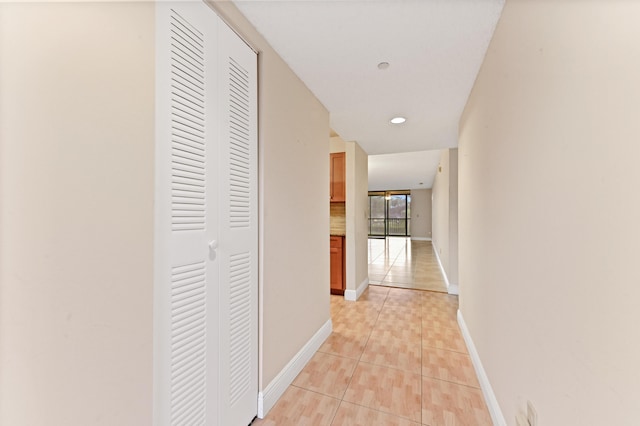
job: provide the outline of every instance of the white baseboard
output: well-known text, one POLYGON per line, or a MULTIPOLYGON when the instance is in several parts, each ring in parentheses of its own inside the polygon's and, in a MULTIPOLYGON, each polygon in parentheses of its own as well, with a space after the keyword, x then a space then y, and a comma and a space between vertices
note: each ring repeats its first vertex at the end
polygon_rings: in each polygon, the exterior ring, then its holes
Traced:
POLYGON ((357 290, 345 290, 344 296, 345 300, 350 301, 356 301, 366 289, 369 285, 369 281, 368 277, 363 280, 363 282, 358 286, 357 290))
POLYGON ((434 243, 433 246, 434 252, 445 283, 446 285, 448 294, 455 295, 459 295, 459 287, 457 283, 450 283, 449 280, 438 253, 438 250, 434 243))
POLYGON ((267 386, 264 390, 258 393, 258 418, 264 418, 300 372, 306 365, 320 347, 332 332, 332 323, 330 318, 312 337, 267 386))
POLYGON ((418 241, 432 241, 432 238, 430 237, 413 237, 412 235, 411 240, 418 241))
POLYGON ((461 333, 464 339, 477 376, 494 425, 495 426, 505 426, 507 425, 492 388, 487 375, 483 367, 477 351, 470 335, 462 314, 459 309, 457 313, 457 318, 461 333))

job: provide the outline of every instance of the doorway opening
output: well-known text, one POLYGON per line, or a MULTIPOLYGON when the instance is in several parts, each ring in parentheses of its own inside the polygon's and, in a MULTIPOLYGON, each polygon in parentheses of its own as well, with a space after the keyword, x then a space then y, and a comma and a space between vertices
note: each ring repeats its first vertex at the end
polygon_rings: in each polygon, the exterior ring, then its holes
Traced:
POLYGON ((368 227, 368 234, 370 238, 384 238, 388 236, 397 236, 410 237, 410 215, 411 195, 410 191, 370 191, 369 196, 368 227))

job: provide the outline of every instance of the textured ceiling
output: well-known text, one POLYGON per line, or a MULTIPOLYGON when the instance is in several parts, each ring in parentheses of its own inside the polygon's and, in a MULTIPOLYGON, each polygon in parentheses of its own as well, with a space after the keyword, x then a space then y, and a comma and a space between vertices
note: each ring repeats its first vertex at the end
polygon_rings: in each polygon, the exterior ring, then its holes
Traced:
MULTIPOLYGON (((505 0, 293 0, 285 1, 267 0, 234 0, 237 6, 325 106, 329 110, 331 126, 344 140, 357 142, 370 155, 434 150, 457 146, 458 121, 470 92, 502 9, 505 0), (390 125, 389 119, 397 115, 407 116, 407 122, 399 126, 390 125), (391 65, 385 70, 379 70, 377 64, 384 61, 391 65)), ((396 173, 413 173, 398 162, 396 173)), ((435 166, 428 170, 432 177, 435 173, 435 166)))

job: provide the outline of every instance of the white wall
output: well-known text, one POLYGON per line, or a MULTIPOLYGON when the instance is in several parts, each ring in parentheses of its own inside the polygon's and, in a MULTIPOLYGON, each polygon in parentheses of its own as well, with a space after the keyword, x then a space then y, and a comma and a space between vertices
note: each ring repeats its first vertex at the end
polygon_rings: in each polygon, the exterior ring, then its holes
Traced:
POLYGON ((411 192, 411 238, 419 240, 430 240, 432 237, 432 189, 413 189, 411 192))
POLYGON ((640 43, 640 3, 628 1, 507 1, 460 124, 460 308, 508 424, 514 425, 516 412, 523 409, 526 400, 531 400, 538 411, 538 425, 637 425, 640 396, 640 340, 638 336, 640 288, 638 257, 640 250, 640 177, 638 136, 640 132, 640 43))
POLYGON ((152 415, 153 198, 154 114, 154 6, 149 3, 1 3, 0 8, 0 292, 0 425, 150 425, 152 415))

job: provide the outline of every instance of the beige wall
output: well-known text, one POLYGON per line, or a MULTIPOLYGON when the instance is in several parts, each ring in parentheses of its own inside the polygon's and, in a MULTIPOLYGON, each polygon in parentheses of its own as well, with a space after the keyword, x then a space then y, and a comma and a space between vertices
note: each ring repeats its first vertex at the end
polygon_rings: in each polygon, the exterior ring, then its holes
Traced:
MULTIPOLYGON (((154 86, 154 7, 149 3, 18 4, 0 3, 0 186, 0 424, 25 425, 151 424, 152 410, 152 374, 154 86)), ((223 1, 217 8, 260 51, 259 64, 261 243, 261 389, 267 386, 289 361, 329 319, 328 175, 328 112, 231 4, 223 1)))
POLYGON ((368 210, 368 154, 355 142, 347 142, 347 154, 352 160, 347 162, 347 231, 351 238, 351 242, 347 241, 347 258, 353 261, 346 260, 352 264, 351 270, 347 269, 347 289, 355 291, 362 285, 368 283, 368 228, 367 224, 368 210))
POLYGON ((433 199, 432 206, 432 239, 433 245, 440 259, 443 268, 447 269, 448 265, 448 250, 449 240, 448 236, 449 222, 449 150, 442 150, 439 165, 435 175, 432 190, 432 195, 433 199))
POLYGON ((214 7, 259 52, 259 127, 261 198, 261 252, 262 372, 259 386, 263 391, 298 352, 330 318, 329 309, 329 154, 327 142, 330 129, 328 112, 294 73, 229 1, 215 2, 214 7))
POLYGON ((341 137, 337 136, 332 136, 334 137, 330 137, 330 142, 329 147, 330 153, 345 152, 346 152, 346 143, 341 137))
POLYGON ((412 239, 432 239, 432 189, 413 189, 411 192, 411 235, 412 239))
POLYGON ((460 308, 508 424, 514 425, 516 413, 529 398, 536 407, 539 425, 637 425, 640 390, 639 287, 640 218, 640 145, 637 141, 640 134, 640 43, 640 3, 628 1, 518 1, 508 0, 460 124, 460 308))
POLYGON ((0 425, 150 425, 152 412, 153 193, 154 119, 154 5, 137 3, 46 4, 4 3, 0 5, 0 310, 0 425))
POLYGON ((457 294, 458 290, 458 163, 458 153, 457 149, 442 150, 438 171, 435 176, 432 191, 432 242, 446 274, 450 293, 457 294))
POLYGON ((449 149, 449 209, 448 232, 449 239, 448 250, 448 267, 446 271, 449 284, 449 293, 458 294, 459 278, 459 213, 458 209, 459 201, 459 188, 458 167, 459 163, 458 154, 458 149, 449 149))

